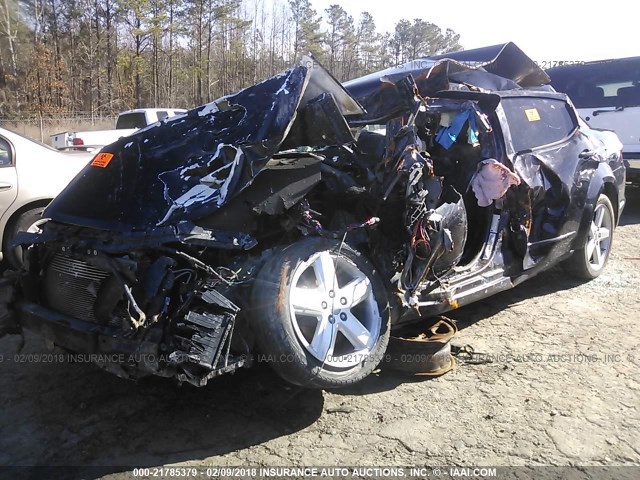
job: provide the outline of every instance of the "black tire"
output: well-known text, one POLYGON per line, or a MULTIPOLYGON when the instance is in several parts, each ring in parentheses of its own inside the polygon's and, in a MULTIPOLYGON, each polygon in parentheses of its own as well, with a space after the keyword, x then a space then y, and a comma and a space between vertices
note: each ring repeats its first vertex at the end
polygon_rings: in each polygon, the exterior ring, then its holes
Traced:
POLYGON ((22 258, 22 247, 11 247, 11 243, 18 232, 25 231, 39 220, 41 219, 45 207, 39 207, 24 211, 10 223, 5 232, 3 239, 3 256, 7 263, 11 268, 18 269, 22 268, 23 263, 22 258))
POLYGON ((309 237, 275 252, 262 268, 254 282, 251 294, 253 311, 251 321, 257 337, 258 361, 267 361, 278 375, 290 383, 310 388, 337 388, 352 385, 368 376, 380 362, 388 345, 390 333, 389 307, 386 290, 374 266, 360 254, 348 246, 336 241, 309 237), (309 291, 317 293, 309 303, 322 305, 326 311, 319 312, 317 317, 310 315, 304 320, 311 323, 306 338, 303 329, 303 320, 306 314, 298 312, 290 294, 295 286, 296 292, 309 291), (325 291, 316 270, 316 262, 321 262, 320 258, 331 258, 336 274, 332 276, 332 305, 327 305, 318 292, 325 291), (365 326, 366 333, 370 335, 364 348, 358 351, 348 338, 351 334, 352 318, 357 320, 359 326, 365 326), (364 282, 366 289, 365 300, 355 300, 359 294, 353 289, 353 306, 338 307, 339 303, 347 304, 345 289, 358 282, 364 282), (318 353, 322 349, 314 349, 316 339, 329 333, 332 337, 329 344, 317 342, 327 347, 323 361, 318 353), (316 286, 308 291, 301 287, 302 282, 310 282, 309 269, 312 269, 316 286), (363 275, 348 281, 347 270, 363 275), (340 352, 339 343, 341 347, 354 347, 353 357, 346 351, 340 352), (345 324, 340 323, 343 316, 345 324))
MULTIPOLYGON (((589 228, 583 239, 581 239, 581 245, 565 262, 565 268, 571 275, 579 279, 590 280, 597 278, 603 271, 607 263, 611 249, 614 233, 616 223, 614 210, 610 200, 606 195, 601 193, 594 207, 594 215, 589 228), (594 232, 600 211, 604 217, 600 220, 601 225, 606 225, 608 232, 608 237, 604 239, 605 241, 599 239, 600 233, 596 236, 595 246, 591 248, 590 243, 594 237, 594 232), (600 253, 599 261, 594 257, 596 250, 600 253)), ((599 232, 601 231, 600 227, 595 229, 599 232)))

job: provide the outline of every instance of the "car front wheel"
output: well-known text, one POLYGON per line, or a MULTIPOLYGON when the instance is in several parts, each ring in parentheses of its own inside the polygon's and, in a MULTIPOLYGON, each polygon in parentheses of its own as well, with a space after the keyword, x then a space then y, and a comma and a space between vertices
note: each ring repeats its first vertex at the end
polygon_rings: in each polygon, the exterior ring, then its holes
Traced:
POLYGON ((601 194, 598 199, 595 206, 592 219, 582 244, 567 261, 566 266, 570 272, 579 278, 590 280, 599 276, 602 272, 608 260, 612 244, 615 225, 615 216, 612 204, 607 195, 601 194))
POLYGON ((23 251, 21 246, 11 247, 14 238, 18 233, 23 231, 32 232, 37 231, 36 226, 42 219, 42 214, 45 208, 45 206, 31 209, 25 211, 16 218, 5 231, 3 242, 3 253, 7 263, 11 268, 20 269, 23 264, 22 256, 23 251))
POLYGON ((344 387, 360 381, 373 371, 384 355, 389 339, 389 310, 385 288, 376 270, 368 260, 345 244, 323 239, 313 238, 299 241, 279 251, 263 266, 253 286, 252 302, 255 309, 253 321, 257 332, 257 342, 261 355, 280 376, 291 383, 305 387, 322 388, 344 387))

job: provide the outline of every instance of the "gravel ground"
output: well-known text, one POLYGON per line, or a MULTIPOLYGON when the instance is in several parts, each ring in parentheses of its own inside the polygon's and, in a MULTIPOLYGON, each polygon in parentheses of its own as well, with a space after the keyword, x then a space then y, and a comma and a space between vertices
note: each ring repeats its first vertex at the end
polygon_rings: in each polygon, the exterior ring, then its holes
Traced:
MULTIPOLYGON (((1 370, 0 381, 0 465, 147 465, 185 464, 278 466, 287 465, 583 465, 640 464, 640 363, 638 313, 640 274, 640 189, 628 188, 628 205, 615 237, 613 253, 604 275, 584 285, 569 279, 557 268, 513 289, 452 313, 461 329, 453 344, 471 345, 494 361, 481 364, 459 363, 455 370, 439 378, 429 380, 400 377, 382 370, 352 389, 334 392, 303 390, 288 387, 263 367, 216 380, 204 389, 177 386, 159 379, 135 383, 114 377, 88 364, 16 362, 14 355, 20 345, 17 336, 0 339, 1 370)), ((48 352, 42 340, 28 334, 23 354, 48 352)), ((127 470, 113 466, 110 477, 127 477, 127 470)))

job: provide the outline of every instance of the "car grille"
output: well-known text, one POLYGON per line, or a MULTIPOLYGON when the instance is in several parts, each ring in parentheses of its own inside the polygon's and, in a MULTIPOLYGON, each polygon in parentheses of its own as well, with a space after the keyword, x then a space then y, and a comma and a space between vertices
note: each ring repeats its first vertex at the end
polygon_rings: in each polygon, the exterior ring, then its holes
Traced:
POLYGON ((48 307, 61 313, 83 320, 97 322, 94 312, 94 305, 102 283, 109 277, 109 273, 99 269, 83 261, 60 254, 56 254, 46 268, 44 279, 44 288, 45 300, 48 307))

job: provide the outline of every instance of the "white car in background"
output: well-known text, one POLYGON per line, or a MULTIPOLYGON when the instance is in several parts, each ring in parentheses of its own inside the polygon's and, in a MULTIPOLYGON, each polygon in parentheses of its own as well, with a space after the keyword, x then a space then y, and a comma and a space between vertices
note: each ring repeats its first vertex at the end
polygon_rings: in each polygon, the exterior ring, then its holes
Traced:
POLYGON ((546 73, 550 76, 552 85, 556 91, 567 93, 581 116, 592 128, 614 130, 623 144, 623 154, 627 168, 627 179, 640 184, 640 56, 619 59, 606 60, 559 66, 547 70, 546 73))
POLYGON ((49 203, 76 175, 94 155, 90 152, 62 152, 0 127, 0 243, 1 247, 0 256, 14 267, 21 263, 21 248, 11 248, 11 242, 16 233, 27 229, 39 220, 44 209, 49 203))
POLYGON ((142 128, 186 112, 184 109, 166 108, 143 108, 126 111, 119 114, 116 120, 115 129, 107 130, 81 131, 77 131, 57 133, 50 136, 50 142, 52 146, 58 149, 66 149, 72 147, 77 147, 79 148, 83 146, 96 149, 103 146, 117 141, 120 137, 127 136, 142 128))

